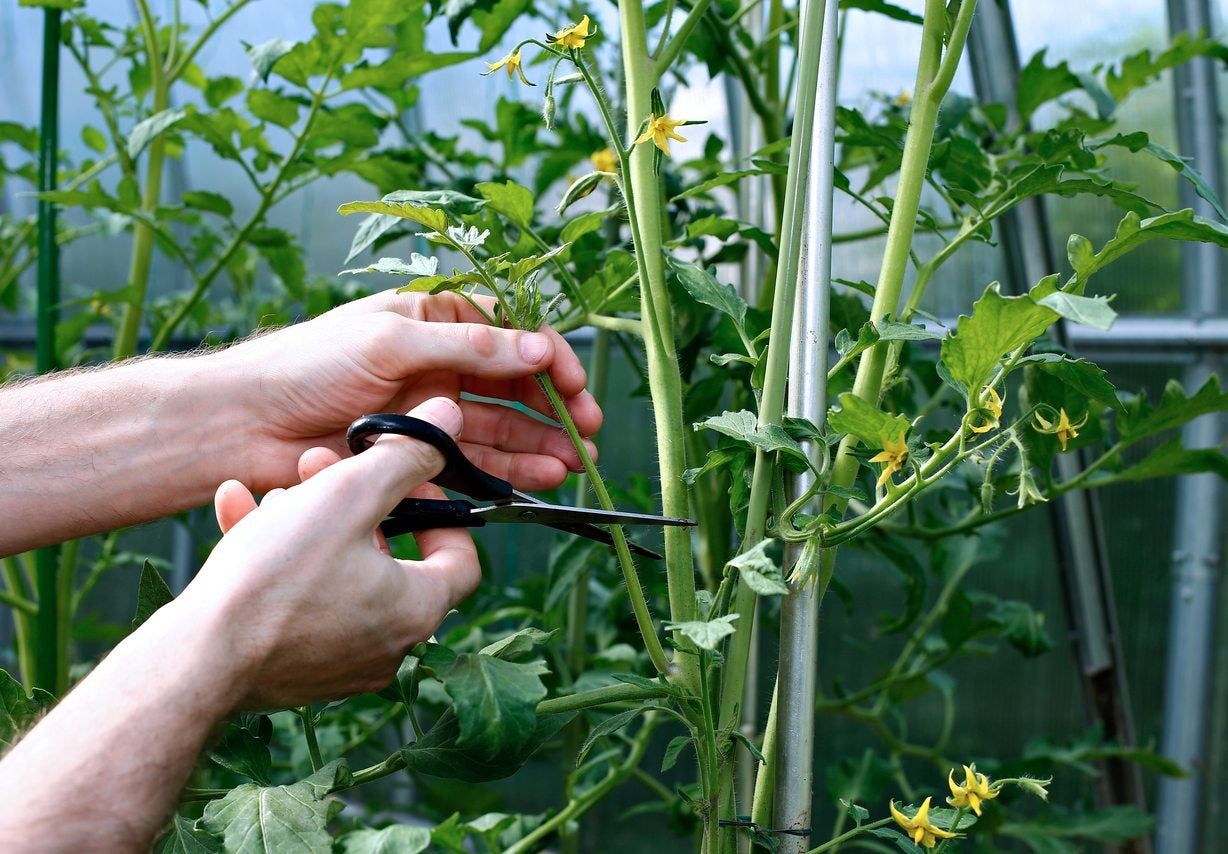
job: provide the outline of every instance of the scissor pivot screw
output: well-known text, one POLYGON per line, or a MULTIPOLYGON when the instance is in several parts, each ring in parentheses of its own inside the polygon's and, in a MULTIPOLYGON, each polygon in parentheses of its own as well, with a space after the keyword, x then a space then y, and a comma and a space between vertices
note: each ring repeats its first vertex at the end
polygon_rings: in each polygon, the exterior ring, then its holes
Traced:
POLYGON ((519 517, 525 520, 530 520, 534 519, 537 515, 536 511, 530 510, 522 510, 519 517))

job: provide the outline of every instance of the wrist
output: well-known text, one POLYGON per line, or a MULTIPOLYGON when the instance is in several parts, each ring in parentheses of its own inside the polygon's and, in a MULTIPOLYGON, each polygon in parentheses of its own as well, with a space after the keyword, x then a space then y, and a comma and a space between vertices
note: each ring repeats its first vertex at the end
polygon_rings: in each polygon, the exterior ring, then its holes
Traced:
POLYGON ((224 608, 197 608, 191 597, 181 596, 158 610, 128 640, 136 642, 149 654, 162 660, 164 687, 181 695, 192 705, 203 729, 207 731, 237 708, 248 689, 248 674, 231 625, 224 608))

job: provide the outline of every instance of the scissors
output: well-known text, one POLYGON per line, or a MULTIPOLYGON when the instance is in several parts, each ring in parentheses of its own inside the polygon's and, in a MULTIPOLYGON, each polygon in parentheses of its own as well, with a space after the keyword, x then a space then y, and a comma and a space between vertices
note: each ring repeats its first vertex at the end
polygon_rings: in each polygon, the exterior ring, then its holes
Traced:
MULTIPOLYGON (((351 452, 357 454, 367 449, 379 434, 402 435, 425 442, 441 452, 445 460, 445 467, 430 482, 474 499, 491 503, 482 507, 466 500, 406 498, 396 505, 379 528, 388 539, 411 532, 435 528, 482 527, 491 523, 525 523, 538 524, 613 546, 613 536, 599 525, 696 526, 695 520, 627 512, 602 510, 551 504, 515 490, 510 483, 480 469, 470 462, 448 434, 430 422, 400 414, 374 414, 361 417, 352 423, 347 432, 347 443, 351 452)), ((629 541, 630 551, 659 561, 662 555, 629 541)))

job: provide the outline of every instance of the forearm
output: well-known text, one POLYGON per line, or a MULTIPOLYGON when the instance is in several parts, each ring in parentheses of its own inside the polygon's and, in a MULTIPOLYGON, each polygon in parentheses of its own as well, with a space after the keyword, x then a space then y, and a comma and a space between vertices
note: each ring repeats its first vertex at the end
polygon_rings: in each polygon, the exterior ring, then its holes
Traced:
POLYGON ((8 554, 75 537, 143 522, 206 503, 215 487, 230 476, 242 480, 246 472, 243 414, 239 389, 221 353, 189 358, 148 359, 97 371, 84 371, 0 389, 0 554, 8 554))
POLYGON ((109 851, 145 850, 175 802, 214 724, 229 712, 238 681, 218 670, 222 663, 236 657, 212 647, 225 633, 177 612, 175 603, 161 610, 119 646, 0 762, 0 838, 10 852, 109 851))

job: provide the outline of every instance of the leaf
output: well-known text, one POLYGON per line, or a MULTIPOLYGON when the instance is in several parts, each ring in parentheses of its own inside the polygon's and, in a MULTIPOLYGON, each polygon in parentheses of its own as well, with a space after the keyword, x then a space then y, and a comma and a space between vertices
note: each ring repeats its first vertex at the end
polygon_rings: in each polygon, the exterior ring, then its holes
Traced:
POLYGON ((1034 658, 1052 650, 1053 642, 1045 628, 1045 615, 1024 602, 1009 600, 998 601, 989 615, 989 619, 1000 627, 1004 638, 1026 658, 1034 658))
POLYGON ((418 52, 396 51, 385 62, 374 65, 358 65, 342 77, 342 89, 347 90, 371 87, 389 89, 398 89, 406 86, 410 80, 433 71, 467 62, 481 54, 467 51, 437 52, 424 51, 418 52))
POLYGON ((1110 70, 1105 79, 1105 85, 1114 98, 1120 101, 1133 91, 1149 83, 1164 71, 1202 55, 1214 56, 1222 62, 1228 61, 1228 48, 1217 38, 1208 36, 1203 30, 1197 33, 1183 32, 1174 37, 1169 47, 1155 56, 1147 49, 1123 59, 1119 66, 1110 70))
POLYGON ((1119 419, 1121 438, 1128 445, 1150 436, 1180 427, 1201 415, 1228 410, 1228 392, 1221 393, 1217 376, 1212 376, 1194 395, 1187 397, 1181 384, 1175 380, 1168 381, 1159 401, 1153 409, 1142 395, 1128 406, 1125 418, 1119 419))
POLYGON ((298 120, 300 106, 299 102, 268 89, 261 88, 249 90, 247 98, 248 108, 256 118, 287 128, 292 127, 298 120))
POLYGON ((539 676, 523 666, 487 655, 462 653, 442 676, 445 689, 452 700, 461 727, 457 745, 488 756, 497 755, 506 745, 524 743, 531 737, 536 724, 536 705, 547 694, 539 676))
POLYGON ((808 464, 808 457, 798 441, 791 437, 782 425, 766 425, 759 428, 755 414, 745 410, 735 412, 725 412, 693 424, 694 429, 709 429, 767 452, 782 452, 804 464, 808 464))
POLYGON ((774 541, 770 539, 766 539, 728 561, 727 566, 737 569, 745 582, 757 595, 784 595, 789 592, 778 565, 765 553, 767 549, 774 541))
POLYGON ((485 782, 504 778, 516 772, 539 747, 555 735, 574 717, 574 713, 543 715, 538 717, 535 727, 527 740, 515 745, 505 743, 495 755, 484 755, 458 745, 459 725, 453 710, 448 710, 422 738, 400 750, 402 757, 411 771, 469 782, 485 782))
POLYGON ((277 61, 294 49, 297 43, 282 39, 273 39, 257 45, 244 44, 247 53, 252 65, 255 76, 262 81, 267 81, 270 72, 277 61))
POLYGON ((23 686, 6 671, 0 669, 0 755, 15 744, 17 740, 35 721, 40 714, 54 703, 54 697, 38 688, 28 695, 23 686))
POLYGON ((427 849, 431 843, 432 836, 430 828, 407 825, 393 825, 379 830, 369 829, 361 829, 345 834, 338 839, 336 850, 342 854, 417 854, 427 849))
POLYGON ((212 854, 221 850, 221 844, 219 840, 199 827, 198 820, 192 820, 180 815, 175 815, 168 831, 158 842, 154 849, 157 854, 212 854))
POLYGON ((253 714, 244 714, 229 723, 220 741, 209 751, 210 758, 221 766, 264 785, 268 785, 271 766, 271 757, 269 746, 272 734, 272 726, 268 716, 253 714))
POLYGON ((233 206, 228 198, 218 193, 207 191, 185 191, 180 198, 185 206, 217 214, 223 217, 230 217, 233 213, 233 206))
POLYGON ((710 621, 697 621, 667 622, 662 626, 665 630, 678 632, 692 641, 695 645, 701 649, 710 651, 715 649, 722 639, 732 634, 735 630, 733 623, 737 620, 739 615, 735 613, 722 616, 710 621))
POLYGON ((1089 143, 1089 147, 1094 149, 1109 146, 1121 146, 1133 152, 1143 151, 1170 166, 1211 206, 1222 221, 1228 220, 1228 216, 1216 192, 1201 174, 1191 166, 1191 161, 1167 148, 1152 141, 1147 133, 1139 131, 1127 134, 1120 133, 1110 138, 1089 143))
POLYGON ((681 753, 693 740, 688 736, 676 736, 670 740, 665 749, 660 770, 663 773, 674 767, 681 753))
POLYGON ((1080 80, 1070 69, 1067 62, 1063 61, 1054 67, 1045 64, 1046 49, 1036 53, 1020 72, 1017 84, 1017 105, 1021 122, 1025 125, 1039 106, 1070 91, 1081 88, 1080 80))
POLYGON ((173 600, 174 594, 151 561, 145 559, 138 584, 138 592, 135 612, 130 625, 135 629, 143 623, 156 611, 164 605, 173 600))
POLYGON ((490 207, 505 217, 514 224, 523 228, 530 227, 534 214, 534 197, 530 190, 511 180, 504 182, 481 182, 475 185, 475 189, 490 202, 490 207))
POLYGON ((613 213, 614 209, 607 208, 600 210, 586 212, 567 222, 563 227, 560 233, 560 241, 564 243, 573 243, 578 239, 586 234, 596 231, 602 226, 607 218, 613 213))
POLYGON ((187 114, 186 110, 173 108, 164 110, 149 117, 137 124, 130 132, 127 143, 127 152, 130 158, 135 159, 151 141, 168 129, 182 120, 187 114))
POLYGON ((415 252, 408 261, 393 257, 382 257, 375 263, 367 267, 342 270, 338 275, 365 273, 374 272, 398 275, 421 276, 434 276, 438 268, 438 258, 425 256, 415 252))
POLYGON ((881 14, 889 18, 909 23, 922 24, 925 19, 901 7, 883 0, 841 0, 840 5, 841 9, 856 9, 881 14))
POLYGON ((326 766, 310 778, 287 786, 265 787, 250 783, 233 788, 225 797, 206 806, 201 822, 203 829, 222 838, 226 851, 235 854, 274 854, 294 850, 330 850, 333 842, 326 828, 332 808, 326 793, 348 776, 348 770, 341 760, 326 766))
POLYGON ((984 386, 992 371, 1004 356, 1029 343, 1043 333, 1059 317, 1055 311, 1037 303, 1032 294, 1043 297, 1053 292, 1054 277, 1048 277, 1035 287, 1031 293, 1012 297, 1003 297, 996 282, 989 285, 984 294, 974 305, 972 315, 960 315, 954 334, 943 339, 940 350, 942 361, 952 378, 962 386, 966 394, 975 394, 984 386))
POLYGON ((1072 322, 1106 331, 1110 330, 1117 317, 1116 312, 1110 307, 1108 298, 1103 296, 1089 297, 1058 291, 1037 301, 1037 304, 1044 306, 1056 312, 1064 318, 1072 322))
POLYGON ((688 294, 699 303, 706 305, 732 318, 739 327, 744 326, 748 306, 744 300, 737 294, 732 285, 722 284, 709 272, 695 265, 682 263, 672 258, 668 260, 671 269, 688 294))
POLYGON ((1124 406, 1116 393, 1115 387, 1107 380, 1105 371, 1095 364, 1082 359, 1073 360, 1058 354, 1044 353, 1023 358, 1019 361, 1019 365, 1032 366, 1058 379, 1086 398, 1101 403, 1110 408, 1124 411, 1124 406))
POLYGON ((838 406, 829 410, 827 417, 828 426, 839 433, 852 436, 871 447, 882 447, 885 440, 904 436, 909 427, 909 420, 901 414, 888 414, 851 392, 843 392, 837 399, 838 406))
POLYGON ((1228 457, 1218 448, 1185 449, 1181 436, 1177 436, 1162 445, 1115 477, 1116 480, 1137 481, 1153 478, 1164 478, 1186 474, 1213 473, 1228 481, 1228 457))
POLYGON ((853 819, 856 826, 860 826, 869 816, 869 811, 862 807, 846 799, 840 799, 839 803, 849 817, 853 819))
POLYGON ((576 767, 580 766, 594 744, 601 738, 616 733, 632 721, 636 716, 653 710, 654 706, 645 704, 629 710, 607 717, 593 728, 577 753, 576 762, 576 767))
POLYGON ((1196 216, 1191 208, 1142 219, 1135 213, 1129 213, 1120 221, 1114 237, 1105 243, 1099 252, 1092 254, 1089 240, 1079 235, 1072 235, 1068 245, 1068 255, 1075 272, 1062 290, 1080 294, 1088 279, 1096 272, 1144 243, 1157 238, 1213 243, 1228 248, 1228 226, 1196 216))
POLYGON ((479 654, 507 660, 514 660, 549 642, 558 630, 547 632, 541 629, 533 627, 526 627, 488 645, 480 650, 479 654))
MULTIPOLYGON (((455 215, 474 213, 488 202, 449 190, 401 190, 388 193, 381 201, 392 203, 407 203, 426 208, 437 208, 455 215)), ((345 261, 348 262, 362 252, 403 219, 400 215, 393 215, 376 213, 364 220, 356 233, 345 261)))
POLYGON ((879 340, 937 340, 943 338, 943 334, 919 325, 883 320, 876 327, 879 340))
POLYGON ((599 565, 598 561, 605 559, 605 550, 603 545, 580 537, 568 537, 551 557, 548 588, 543 609, 546 613, 552 610, 568 595, 580 576, 591 566, 599 565))
POLYGON ((342 204, 337 211, 343 215, 362 212, 376 214, 415 222, 437 232, 445 232, 448 226, 447 216, 442 210, 420 206, 407 202, 394 202, 381 201, 377 202, 353 202, 342 204))

